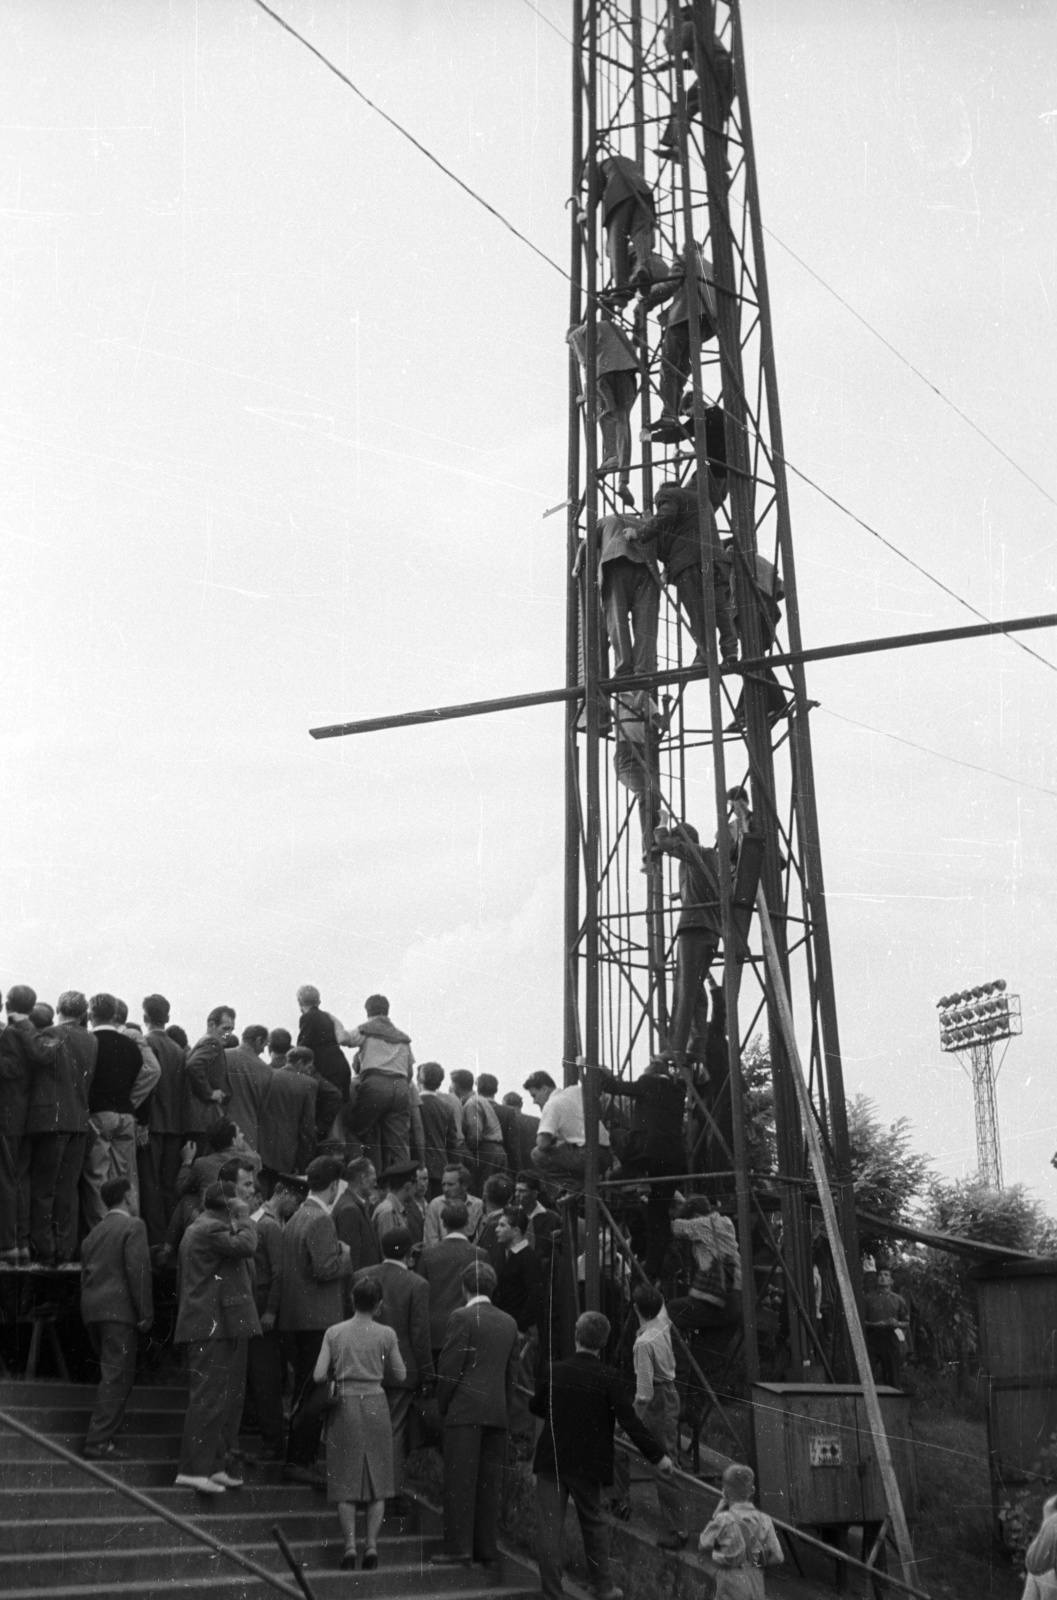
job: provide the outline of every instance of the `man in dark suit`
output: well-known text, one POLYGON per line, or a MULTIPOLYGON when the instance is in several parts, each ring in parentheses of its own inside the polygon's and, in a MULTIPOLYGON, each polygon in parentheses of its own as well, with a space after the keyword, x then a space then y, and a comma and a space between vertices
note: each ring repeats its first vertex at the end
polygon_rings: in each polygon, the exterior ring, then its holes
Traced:
POLYGON ((498 1562, 497 1535, 498 1512, 510 1405, 517 1371, 518 1333, 515 1321, 490 1303, 496 1284, 495 1274, 485 1262, 468 1265, 461 1277, 464 1305, 452 1312, 438 1366, 437 1401, 444 1423, 444 1551, 431 1558, 436 1564, 468 1564, 471 1560, 491 1566, 498 1562))
POLYGON ((600 1353, 610 1336, 609 1320, 599 1312, 581 1314, 575 1326, 576 1354, 570 1359, 555 1363, 542 1375, 530 1409, 544 1421, 533 1464, 537 1480, 537 1557, 544 1600, 562 1600, 561 1544, 568 1498, 573 1497, 583 1537, 589 1579, 599 1600, 621 1600, 622 1592, 613 1582, 609 1561, 609 1539, 602 1509, 602 1488, 613 1482, 614 1430, 618 1423, 648 1460, 669 1474, 674 1464, 637 1415, 616 1373, 601 1364, 600 1353))
POLYGON ((430 1344, 435 1363, 446 1340, 448 1320, 452 1312, 463 1305, 463 1273, 474 1262, 488 1264, 487 1256, 470 1242, 466 1234, 470 1212, 464 1203, 455 1202, 444 1205, 440 1214, 444 1236, 440 1243, 424 1249, 416 1269, 429 1285, 430 1305, 430 1344))
POLYGON ((165 1032, 170 1016, 170 1004, 164 996, 151 993, 142 1002, 145 1037, 161 1068, 161 1076, 151 1099, 148 1142, 138 1153, 141 1195, 141 1214, 146 1222, 150 1246, 164 1245, 167 1226, 178 1201, 174 1183, 181 1164, 181 1151, 184 1141, 184 1072, 185 1052, 165 1032))
POLYGON ((294 1380, 295 1412, 291 1420, 284 1476, 290 1480, 318 1485, 320 1480, 315 1468, 324 1417, 304 1417, 300 1410, 319 1354, 325 1330, 344 1318, 344 1288, 354 1269, 348 1245, 340 1241, 332 1215, 342 1171, 341 1161, 334 1157, 315 1157, 307 1169, 309 1195, 287 1223, 283 1235, 283 1276, 279 1315, 279 1330, 291 1336, 294 1349, 294 1380))
POLYGON ((61 1047, 49 1063, 39 1065, 33 1075, 24 1134, 20 1145, 19 1162, 20 1207, 19 1244, 27 1243, 34 1262, 42 1266, 54 1266, 57 1261, 55 1206, 58 1177, 69 1132, 67 1125, 76 1109, 71 1104, 73 1093, 73 1061, 64 1039, 53 1027, 55 1013, 48 1004, 39 1002, 30 1013, 30 1021, 38 1033, 61 1040, 61 1047))
POLYGON ((16 985, 9 990, 6 999, 7 1025, 0 1029, 0 1262, 12 1266, 29 1263, 29 1194, 19 1177, 19 1159, 27 1125, 32 1083, 37 1070, 53 1062, 61 1049, 61 1040, 37 1032, 29 1018, 38 997, 29 985, 16 985))
POLYGON ((314 1155, 316 1147, 315 1114, 316 1093, 314 1079, 286 1065, 291 1044, 290 1035, 283 1030, 274 1030, 268 1039, 273 1058, 268 1070, 270 1075, 259 1112, 259 1152, 266 1177, 280 1173, 303 1173, 314 1155), (277 1042, 286 1044, 281 1051, 277 1049, 277 1042))
POLYGON ((225 1048, 225 1073, 229 1099, 225 1108, 225 1115, 238 1124, 252 1149, 259 1151, 261 1110, 271 1078, 271 1070, 261 1058, 268 1039, 268 1029, 258 1024, 244 1028, 240 1044, 225 1048))
POLYGON ((539 1120, 523 1112, 523 1097, 516 1091, 511 1091, 503 1096, 503 1103, 514 1111, 516 1116, 518 1160, 516 1166, 511 1169, 514 1174, 526 1170, 532 1171, 531 1154, 536 1142, 539 1120))
POLYGON ((529 1225, 527 1213, 515 1206, 508 1206, 501 1214, 496 1231, 497 1244, 505 1250, 501 1264, 497 1269, 497 1287, 493 1302, 514 1318, 522 1335, 527 1335, 538 1326, 542 1310, 544 1274, 539 1256, 531 1249, 528 1237, 529 1225))
POLYGON ((206 1149, 205 1134, 220 1116, 227 1096, 225 1048, 230 1041, 235 1023, 235 1010, 229 1006, 217 1006, 208 1014, 206 1032, 188 1052, 185 1063, 184 1086, 183 1132, 187 1138, 195 1140, 200 1154, 206 1149))
POLYGON ((84 1447, 85 1458, 103 1460, 121 1458, 126 1454, 113 1442, 123 1420, 126 1404, 133 1388, 139 1334, 148 1332, 153 1319, 151 1268, 145 1223, 131 1215, 128 1204, 131 1185, 125 1177, 105 1181, 100 1194, 108 1213, 90 1232, 82 1245, 81 1314, 100 1364, 100 1381, 84 1447))
POLYGON ((258 1240, 246 1203, 238 1199, 234 1184, 217 1182, 206 1188, 203 1213, 187 1228, 179 1248, 179 1310, 174 1340, 188 1344, 189 1399, 183 1432, 176 1485, 214 1496, 242 1485, 242 1480, 231 1472, 245 1393, 247 1343, 262 1330, 254 1302, 250 1268, 258 1240))
POLYGON ((385 1258, 380 1265, 361 1268, 354 1276, 354 1283, 370 1275, 381 1284, 383 1297, 375 1320, 394 1328, 407 1376, 397 1385, 384 1385, 389 1408, 393 1441, 393 1473, 395 1494, 399 1503, 395 1509, 402 1513, 405 1504, 402 1493, 408 1446, 411 1400, 417 1388, 433 1382, 435 1376, 429 1340, 429 1288, 426 1282, 407 1267, 407 1257, 412 1247, 412 1235, 406 1227, 395 1227, 385 1235, 382 1246, 385 1258))
POLYGON ((420 1113, 424 1131, 425 1163, 430 1178, 429 1199, 440 1195, 442 1175, 446 1167, 459 1164, 463 1158, 464 1146, 457 1101, 454 1097, 439 1092, 445 1071, 436 1061, 420 1064, 417 1074, 420 1102, 420 1113))
POLYGON ((255 1301, 261 1326, 261 1336, 250 1340, 247 1351, 247 1387, 255 1407, 262 1440, 262 1458, 276 1461, 284 1459, 284 1419, 282 1399, 284 1366, 277 1323, 282 1294, 284 1226, 297 1209, 302 1197, 291 1181, 280 1178, 275 1184, 271 1198, 252 1215, 257 1232, 257 1248, 254 1259, 255 1301))
POLYGON ((87 1029, 88 1002, 82 992, 66 990, 58 999, 54 1030, 63 1040, 70 1073, 68 1083, 69 1099, 64 1111, 60 1106, 60 1113, 68 1131, 56 1180, 54 1211, 57 1261, 60 1265, 71 1263, 78 1252, 80 1215, 79 1186, 89 1134, 88 1100, 98 1052, 97 1040, 87 1029))
POLYGON ((371 1218, 370 1198, 378 1184, 375 1168, 369 1157, 357 1157, 343 1169, 347 1185, 334 1206, 332 1216, 338 1239, 348 1247, 351 1259, 350 1273, 354 1273, 364 1267, 378 1265, 382 1258, 380 1245, 371 1218))

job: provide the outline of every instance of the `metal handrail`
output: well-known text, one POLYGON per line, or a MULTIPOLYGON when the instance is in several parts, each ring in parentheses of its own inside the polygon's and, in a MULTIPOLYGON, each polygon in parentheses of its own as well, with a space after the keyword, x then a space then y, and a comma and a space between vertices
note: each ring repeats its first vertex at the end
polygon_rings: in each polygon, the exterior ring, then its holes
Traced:
POLYGON ((231 1546, 225 1544, 194 1523, 169 1510, 138 1489, 112 1477, 93 1463, 75 1454, 4 1411, 0 1410, 0 1425, 38 1444, 67 1464, 74 1466, 86 1475, 126 1498, 259 1578, 281 1593, 296 1600, 303 1600, 300 1589, 231 1546))

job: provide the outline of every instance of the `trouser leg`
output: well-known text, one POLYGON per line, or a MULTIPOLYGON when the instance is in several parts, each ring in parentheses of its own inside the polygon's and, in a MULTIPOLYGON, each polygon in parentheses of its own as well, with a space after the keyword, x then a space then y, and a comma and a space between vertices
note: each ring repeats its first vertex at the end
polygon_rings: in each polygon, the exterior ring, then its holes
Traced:
POLYGON ((724 554, 722 558, 713 560, 712 569, 717 628, 721 658, 725 662, 736 660, 738 651, 738 637, 735 622, 735 609, 731 578, 731 567, 729 558, 724 554))
POLYGON ((282 1402, 282 1388, 283 1378, 279 1333, 273 1329, 249 1340, 247 1347, 247 1384, 254 1401, 264 1446, 273 1453, 282 1454, 284 1441, 284 1422, 282 1402))
POLYGON ((25 1237, 19 1240, 20 1246, 27 1242, 37 1260, 53 1262, 56 1256, 55 1231, 55 1193, 60 1164, 67 1137, 65 1133, 32 1133, 24 1138, 20 1152, 20 1182, 28 1197, 25 1237))
MULTIPOLYGON (((676 1384, 672 1381, 656 1385, 653 1399, 643 1419, 674 1463, 678 1458, 678 1440, 679 1400, 676 1384)), ((664 1478, 654 1469, 654 1478, 659 1506, 667 1531, 682 1535, 686 1534, 686 1511, 682 1489, 674 1478, 664 1478)))
POLYGON ((81 1177, 81 1207, 87 1231, 93 1228, 107 1214, 100 1195, 101 1188, 111 1175, 110 1166, 110 1141, 100 1120, 94 1117, 90 1121, 86 1137, 86 1147, 81 1177))
POLYGON ((410 1161, 410 1103, 406 1084, 394 1079, 390 1095, 389 1108, 381 1122, 381 1157, 384 1164, 381 1170, 394 1166, 404 1165, 410 1161))
POLYGON ((150 1133, 147 1145, 139 1147, 137 1156, 140 1190, 140 1214, 147 1228, 149 1246, 164 1244, 169 1215, 165 1213, 161 1172, 163 1134, 150 1133))
POLYGON ((57 1257, 61 1261, 72 1261, 78 1250, 80 1209, 78 1194, 88 1135, 84 1132, 67 1135, 57 1174, 54 1215, 57 1257))
POLYGON ((612 1586, 609 1533, 602 1510, 602 1491, 600 1486, 575 1476, 567 1480, 567 1488, 573 1499, 579 1521, 585 1552, 588 1580, 596 1590, 603 1593, 612 1586))
POLYGON ((318 1453, 323 1424, 323 1417, 305 1419, 298 1415, 298 1408, 310 1382, 323 1340, 323 1330, 299 1330, 294 1336, 294 1390, 295 1410, 290 1427, 286 1458, 289 1465, 314 1466, 318 1453))
MULTIPOLYGON (((657 650, 660 591, 656 581, 645 566, 636 564, 630 586, 631 622, 634 638, 632 657, 632 670, 636 673, 651 673, 657 671, 657 650)), ((649 710, 649 692, 643 694, 644 712, 649 710)))
POLYGON ((564 1484, 557 1479, 542 1474, 536 1477, 536 1556, 539 1567, 541 1589, 545 1600, 560 1600, 563 1595, 561 1554, 563 1530, 568 1494, 564 1484))
MULTIPOLYGON (((606 631, 613 654, 613 677, 633 671, 634 650, 630 622, 632 569, 636 564, 624 558, 604 563, 601 572, 601 593, 606 631)), ((653 639, 656 646, 656 632, 653 639)))
POLYGON ((661 348, 661 372, 659 384, 663 414, 674 419, 678 417, 686 378, 690 369, 690 349, 689 326, 685 320, 666 327, 661 348))
POLYGON ((235 1453, 238 1447, 239 1431, 244 1406, 247 1374, 247 1356, 248 1338, 241 1337, 233 1341, 235 1347, 230 1366, 228 1380, 228 1402, 222 1422, 218 1444, 218 1467, 222 1467, 227 1459, 235 1453))
POLYGON ((181 1474, 208 1477, 222 1465, 220 1438, 228 1403, 228 1381, 235 1358, 237 1341, 228 1339, 191 1342, 188 1347, 189 1397, 182 1438, 178 1470, 181 1474))
POLYGON ((670 1050, 679 1054, 686 1051, 700 989, 715 953, 717 940, 709 930, 687 929, 678 932, 676 979, 668 1044, 670 1050))
POLYGON ((614 287, 623 288, 629 284, 629 227, 634 201, 630 199, 619 203, 610 214, 607 223, 607 246, 614 287))
POLYGON ((474 1522, 477 1480, 480 1464, 482 1435, 484 1430, 477 1426, 445 1426, 443 1441, 443 1505, 445 1550, 451 1555, 473 1555, 475 1538, 474 1522))
POLYGON ((99 1359, 101 1376, 86 1437, 86 1447, 96 1448, 109 1442, 119 1430, 134 1383, 138 1338, 137 1330, 130 1324, 104 1323, 89 1325, 89 1334, 99 1359))
POLYGON ((475 1496, 472 1552, 475 1560, 492 1563, 498 1559, 498 1530, 499 1508, 504 1473, 506 1468, 507 1434, 506 1429, 486 1428, 481 1430, 481 1442, 475 1496))
POLYGON ((393 1470, 394 1492, 398 1495, 402 1493, 409 1445, 410 1411, 413 1392, 410 1388, 386 1388, 385 1392, 389 1408, 393 1447, 393 1470))

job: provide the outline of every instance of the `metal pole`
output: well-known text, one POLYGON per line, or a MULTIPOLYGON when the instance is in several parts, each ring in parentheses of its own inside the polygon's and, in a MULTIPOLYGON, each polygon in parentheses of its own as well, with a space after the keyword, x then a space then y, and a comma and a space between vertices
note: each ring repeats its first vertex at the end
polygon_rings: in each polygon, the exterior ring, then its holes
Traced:
POLYGON ((770 984, 783 1033, 807 1144, 857 1367, 872 1438, 905 1581, 913 1586, 917 1581, 913 1550, 859 1313, 845 1255, 822 1148, 798 1054, 791 1007, 763 886, 757 892, 757 905, 770 984))
MULTIPOLYGON (((601 829, 600 796, 600 705, 599 686, 600 643, 598 586, 597 373, 598 260, 597 251, 597 208, 599 197, 597 133, 597 76, 599 0, 588 0, 588 94, 587 321, 585 387, 586 469, 585 628, 586 798, 584 854, 585 950, 584 1053, 588 1062, 599 1061, 599 1020, 598 852, 601 829)), ((585 1123, 585 1305, 588 1310, 600 1309, 600 1283, 598 1190, 598 1085, 594 1072, 580 1073, 585 1123)))
POLYGON ((726 777, 723 735, 723 711, 717 640, 715 595, 710 551, 717 538, 709 494, 704 395, 701 374, 701 332, 697 250, 689 170, 689 145, 681 38, 681 18, 678 0, 669 0, 669 22, 673 33, 684 238, 684 268, 690 340, 698 488, 698 525, 705 621, 717 834, 717 852, 724 959, 723 976, 727 1015, 728 1065, 733 1123, 735 1182, 739 1245, 742 1263, 742 1305, 746 1374, 750 1384, 760 1377, 753 1264, 751 1207, 749 1199, 738 1017, 737 936, 733 920, 731 863, 727 839, 726 777))
MULTIPOLYGON (((564 1002, 563 1059, 572 1060, 580 1053, 579 998, 580 865, 578 699, 571 696, 565 701, 564 834, 564 1002)), ((580 584, 572 575, 579 540, 580 458, 581 409, 579 364, 574 349, 569 348, 568 472, 566 651, 566 686, 570 690, 579 688, 581 628, 580 584)), ((581 193, 583 152, 582 0, 574 0, 572 54, 572 147, 569 327, 578 326, 582 307, 582 266, 583 252, 579 198, 581 193)))
MULTIPOLYGON (((814 956, 814 991, 818 1007, 829 1112, 829 1131, 835 1164, 843 1245, 858 1307, 862 1308, 862 1278, 832 960, 825 895, 804 665, 792 664, 795 713, 791 725, 794 800, 800 837, 805 896, 811 921, 814 956)), ((769 297, 769 291, 741 26, 740 0, 731 0, 734 66, 739 103, 747 202, 751 233, 761 339, 761 354, 773 461, 778 535, 788 634, 793 653, 801 651, 802 646, 783 433, 769 297)))

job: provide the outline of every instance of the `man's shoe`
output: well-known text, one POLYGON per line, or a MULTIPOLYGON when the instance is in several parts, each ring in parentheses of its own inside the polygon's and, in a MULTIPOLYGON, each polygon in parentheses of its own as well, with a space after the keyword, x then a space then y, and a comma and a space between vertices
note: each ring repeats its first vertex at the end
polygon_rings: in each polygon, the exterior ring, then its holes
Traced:
POLYGON ((211 1477, 211 1482, 218 1484, 225 1489, 237 1489, 245 1486, 242 1478, 231 1475, 225 1471, 221 1470, 213 1473, 211 1477))
POLYGON ((656 1542, 657 1548, 669 1551, 679 1551, 686 1547, 689 1541, 689 1534, 672 1532, 662 1535, 656 1542))
POLYGON ((632 1511, 630 1503, 625 1500, 610 1501, 609 1512, 615 1519, 625 1523, 631 1521, 632 1511))
POLYGON ((179 1473, 176 1477, 175 1485, 179 1487, 191 1488, 202 1494, 209 1495, 221 1495, 225 1493, 224 1487, 206 1475, 192 1475, 179 1473))
POLYGON ((431 1555, 429 1559, 431 1564, 446 1566, 464 1565, 469 1567, 473 1561, 471 1553, 461 1554, 453 1554, 442 1550, 431 1555))
POLYGON ((84 1459, 91 1460, 123 1460, 128 1459, 128 1453, 118 1446, 111 1440, 101 1445, 85 1446, 83 1453, 84 1459))

